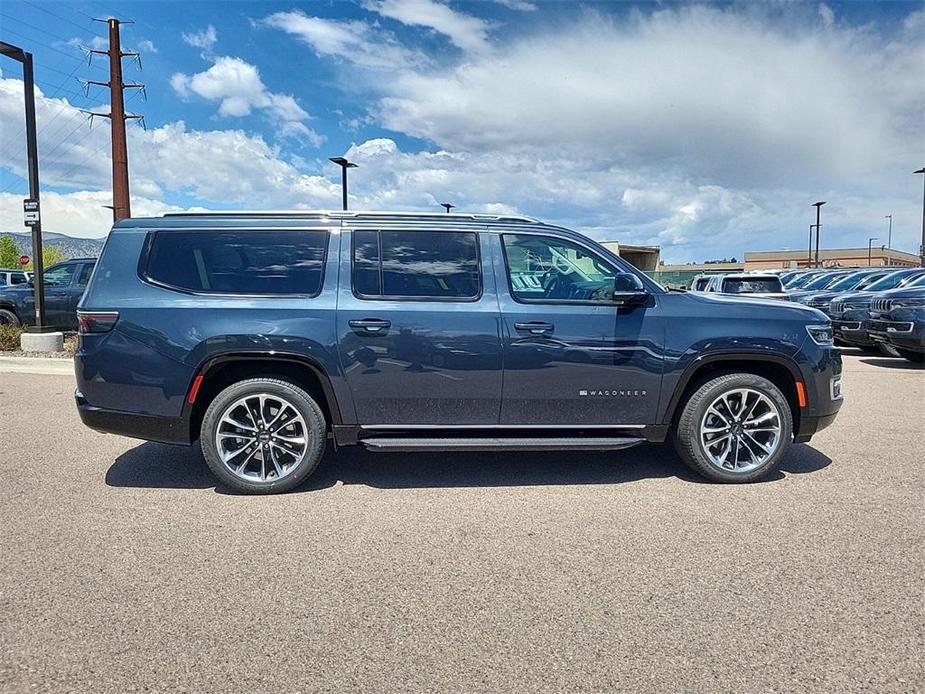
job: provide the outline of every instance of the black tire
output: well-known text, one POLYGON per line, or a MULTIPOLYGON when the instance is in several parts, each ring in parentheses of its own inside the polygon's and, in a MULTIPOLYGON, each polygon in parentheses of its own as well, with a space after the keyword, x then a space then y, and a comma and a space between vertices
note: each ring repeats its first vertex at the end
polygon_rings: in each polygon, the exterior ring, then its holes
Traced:
POLYGON ((793 441, 793 421, 790 406, 786 398, 772 382, 757 375, 746 373, 732 373, 713 378, 700 385, 684 402, 674 430, 674 442, 677 452, 686 464, 701 475, 713 481, 725 483, 744 483, 757 481, 765 478, 775 471, 793 441), (771 454, 755 469, 734 472, 730 469, 722 469, 710 459, 701 440, 700 427, 707 415, 708 408, 723 394, 746 387, 763 395, 776 407, 780 429, 776 445, 771 454))
POLYGON ((893 358, 899 357, 900 355, 895 348, 886 343, 878 342, 876 346, 877 351, 883 356, 893 358))
POLYGON ((895 348, 901 357, 913 363, 921 363, 925 362, 925 353, 909 350, 907 349, 895 348))
POLYGON ((15 313, 6 309, 0 309, 0 325, 8 325, 16 327, 20 325, 20 322, 18 318, 15 313))
MULTIPOLYGON (((200 434, 200 444, 204 458, 213 474, 225 485, 235 491, 248 494, 265 494, 285 492, 294 489, 313 473, 320 462, 325 448, 327 428, 322 410, 309 394, 299 387, 287 381, 269 378, 253 378, 233 384, 219 393, 210 404, 203 419, 200 434), (304 422, 305 451, 300 460, 280 478, 274 479, 275 471, 267 472, 266 481, 246 479, 236 474, 224 463, 216 446, 216 435, 226 409, 243 398, 260 394, 281 398, 299 414, 304 422)), ((254 458, 254 462, 261 461, 261 465, 266 464, 266 454, 259 450, 260 458, 254 458)))

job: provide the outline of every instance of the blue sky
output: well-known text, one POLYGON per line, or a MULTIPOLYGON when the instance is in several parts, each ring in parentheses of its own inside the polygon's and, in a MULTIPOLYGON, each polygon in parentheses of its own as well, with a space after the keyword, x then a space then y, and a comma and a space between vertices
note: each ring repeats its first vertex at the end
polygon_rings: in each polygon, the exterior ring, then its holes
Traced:
MULTIPOLYGON (((77 78, 106 81, 105 58, 86 64, 81 48, 100 45, 106 26, 91 19, 114 15, 136 22, 123 28, 123 45, 142 52, 143 71, 125 60, 125 78, 146 83, 148 101, 129 93, 128 110, 145 114, 146 130, 130 125, 130 157, 135 215, 179 208, 338 207, 340 178, 326 157, 345 154, 361 164, 352 174, 352 207, 440 210, 436 204, 447 199, 467 211, 524 213, 577 228, 596 238, 659 244, 668 261, 698 260, 772 248, 804 246, 813 200, 828 199, 823 226, 830 244, 860 246, 886 231, 885 214, 894 214, 894 246, 915 251, 921 220, 921 181, 910 174, 925 163, 922 129, 925 100, 925 14, 920 3, 552 3, 523 0, 442 3, 435 0, 364 0, 360 2, 52 2, 7 0, 0 8, 0 36, 35 54, 46 229, 97 237, 108 229, 109 176, 108 125, 98 120, 91 129, 79 109, 107 110, 105 90, 92 86, 86 96, 77 78)), ((15 63, 0 63, 0 222, 4 229, 19 228, 25 183, 20 74, 15 63)))

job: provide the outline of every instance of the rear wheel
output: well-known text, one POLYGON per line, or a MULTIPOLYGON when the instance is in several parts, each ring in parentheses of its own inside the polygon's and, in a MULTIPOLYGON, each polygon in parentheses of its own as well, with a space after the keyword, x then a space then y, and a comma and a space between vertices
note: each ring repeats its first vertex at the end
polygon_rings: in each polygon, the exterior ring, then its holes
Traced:
POLYGON ((326 427, 323 414, 317 403, 303 390, 290 382, 267 378, 256 378, 237 383, 221 391, 209 406, 203 419, 200 440, 203 456, 215 476, 229 487, 242 493, 261 494, 288 491, 299 485, 314 471, 321 459, 326 441, 326 427))
POLYGON ((909 361, 916 363, 921 363, 925 362, 925 353, 904 349, 896 348, 896 350, 899 354, 901 356, 909 361))
POLYGON ((704 383, 684 403, 674 434, 675 447, 682 459, 693 469, 713 481, 732 483, 750 482, 765 478, 776 469, 793 438, 793 423, 789 403, 777 386, 763 377, 746 373, 735 373, 716 377, 704 383))
POLYGON ((15 313, 6 309, 0 309, 0 325, 20 326, 20 322, 18 318, 15 313))

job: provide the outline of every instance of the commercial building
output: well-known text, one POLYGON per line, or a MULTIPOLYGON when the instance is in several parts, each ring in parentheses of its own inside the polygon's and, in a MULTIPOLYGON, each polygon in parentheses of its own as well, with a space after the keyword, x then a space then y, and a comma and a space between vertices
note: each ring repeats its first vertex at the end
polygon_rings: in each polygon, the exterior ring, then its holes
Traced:
MULTIPOLYGON (((878 266, 915 267, 920 266, 920 258, 914 254, 878 246, 870 248, 870 257, 867 247, 832 249, 819 249, 819 264, 824 267, 854 267, 871 265, 878 266)), ((815 260, 808 257, 808 249, 791 250, 746 252, 744 270, 761 270, 811 267, 815 266, 815 260)))
POLYGON ((660 248, 656 246, 647 246, 631 245, 616 241, 602 241, 602 245, 615 253, 635 267, 645 272, 652 272, 658 269, 660 260, 660 248))

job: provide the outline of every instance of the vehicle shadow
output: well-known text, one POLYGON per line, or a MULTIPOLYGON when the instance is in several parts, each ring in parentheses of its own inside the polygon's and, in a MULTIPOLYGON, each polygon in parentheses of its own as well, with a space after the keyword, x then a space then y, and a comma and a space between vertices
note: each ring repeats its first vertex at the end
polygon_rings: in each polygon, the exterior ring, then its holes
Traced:
POLYGON ((912 362, 901 357, 899 358, 874 358, 860 359, 860 362, 869 365, 895 369, 905 369, 920 370, 925 369, 925 364, 912 362))
MULTIPOLYGON (((643 445, 621 452, 486 453, 374 454, 357 447, 343 448, 335 452, 330 445, 318 469, 295 493, 321 490, 340 483, 365 485, 384 489, 586 485, 626 483, 646 479, 677 478, 689 483, 710 484, 681 462, 670 445, 643 445)), ((106 473, 106 484, 113 487, 180 489, 214 489, 220 493, 233 493, 217 483, 205 465, 198 447, 172 446, 148 442, 120 454, 106 473)), ((788 474, 804 474, 818 471, 832 463, 831 459, 808 445, 800 444, 790 450, 777 471, 765 483, 783 479, 788 474)))

